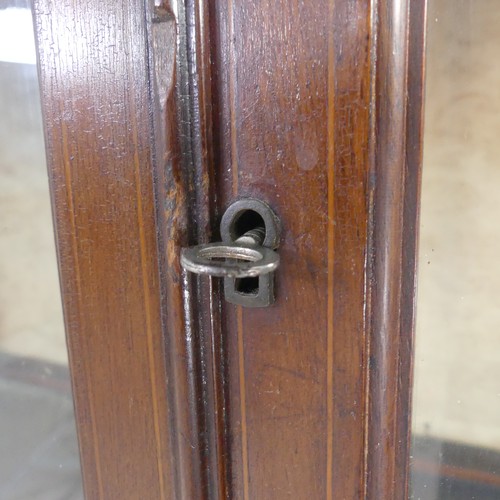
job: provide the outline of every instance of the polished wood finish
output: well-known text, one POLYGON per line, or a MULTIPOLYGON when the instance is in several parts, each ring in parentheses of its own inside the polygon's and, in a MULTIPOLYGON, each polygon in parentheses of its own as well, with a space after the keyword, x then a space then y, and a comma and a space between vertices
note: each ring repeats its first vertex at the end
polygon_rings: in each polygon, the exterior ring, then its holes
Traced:
POLYGON ((36 0, 34 4, 48 161, 64 308, 85 492, 87 499, 173 499, 173 456, 170 437, 160 304, 160 292, 152 166, 153 126, 150 113, 151 103, 148 52, 148 28, 150 20, 142 2, 119 1, 114 3, 85 0, 79 2, 36 0))
MULTIPOLYGON (((175 460, 175 498, 192 499, 225 498, 224 419, 223 397, 224 390, 221 384, 221 372, 224 361, 221 356, 217 284, 206 279, 198 280, 182 271, 179 260, 181 247, 210 241, 215 223, 213 163, 211 157, 210 72, 206 18, 207 14, 205 3, 193 1, 176 2, 164 1, 158 9, 176 20, 177 43, 171 77, 166 80, 172 83, 163 87, 157 86, 154 112, 156 131, 156 168, 159 178, 157 189, 159 203, 158 222, 164 303, 168 372, 171 383, 172 418, 173 426, 172 438, 175 460)), ((156 80, 161 82, 162 65, 157 62, 169 55, 164 53, 166 41, 159 36, 152 55, 156 68, 156 80)))
POLYGON ((88 498, 260 499, 399 499, 406 497, 417 224, 420 160, 425 3, 406 0, 293 2, 256 0, 164 1, 149 11, 140 2, 118 3, 113 9, 91 0, 72 5, 36 0, 36 6, 51 178, 85 482, 88 498), (270 308, 248 310, 224 302, 218 281, 183 273, 178 258, 182 247, 219 238, 219 217, 233 200, 247 195, 268 201, 282 221, 281 266, 276 274, 276 303, 270 308), (82 44, 68 34, 67 25, 97 43, 82 44))
POLYGON ((229 367, 229 423, 231 463, 230 480, 231 498, 340 498, 347 493, 354 498, 363 496, 364 458, 366 335, 364 327, 365 267, 367 240, 371 50, 370 41, 371 17, 368 3, 315 2, 314 8, 299 3, 222 1, 214 3, 213 24, 214 75, 219 123, 216 146, 221 210, 238 196, 253 196, 268 201, 282 220, 283 233, 279 251, 283 262, 277 273, 277 302, 271 309, 247 310, 224 304, 223 336, 227 339, 229 367))
POLYGON ((367 298, 369 330, 369 371, 367 429, 367 498, 405 499, 408 494, 408 466, 410 427, 411 391, 416 274, 416 253, 418 226, 422 130, 422 116, 423 60, 426 2, 381 1, 377 5, 374 123, 374 147, 371 222, 369 252, 369 289, 367 298))
POLYGON ((315 2, 314 7, 287 2, 242 2, 236 0, 215 2, 210 16, 216 126, 214 131, 220 212, 236 197, 253 196, 269 201, 285 227, 279 251, 283 262, 277 274, 277 303, 269 310, 251 311, 223 304, 223 337, 227 340, 230 454, 229 489, 232 498, 403 498, 407 487, 408 425, 413 322, 413 291, 418 200, 421 103, 422 74, 424 2, 416 7, 401 1, 358 2, 315 2), (413 89, 408 93, 408 62, 412 67, 413 89))
POLYGON ((409 489, 409 466, 411 443, 411 429, 414 346, 418 254, 418 241, 420 222, 420 200, 422 169, 424 110, 426 26, 427 14, 427 1, 409 3, 408 52, 408 64, 406 88, 406 122, 404 206, 403 213, 402 276, 400 322, 400 339, 397 384, 396 451, 395 457, 396 471, 399 475, 395 483, 394 498, 407 498, 409 489), (406 468, 403 475, 400 470, 401 464, 406 468))

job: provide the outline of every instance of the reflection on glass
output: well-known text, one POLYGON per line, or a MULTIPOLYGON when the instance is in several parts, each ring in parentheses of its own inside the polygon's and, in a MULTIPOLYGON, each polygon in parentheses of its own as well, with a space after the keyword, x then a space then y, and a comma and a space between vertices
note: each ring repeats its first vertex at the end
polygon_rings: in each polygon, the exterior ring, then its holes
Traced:
POLYGON ((20 0, 15 1, 16 8, 3 4, 0 10, 0 451, 0 500, 74 500, 83 498, 62 316, 43 140, 37 73, 34 58, 31 12, 28 8, 19 8, 20 0))
POLYGON ((412 465, 412 498, 424 500, 500 500, 500 160, 500 6, 497 0, 429 0, 426 110, 419 287, 416 344, 412 465))

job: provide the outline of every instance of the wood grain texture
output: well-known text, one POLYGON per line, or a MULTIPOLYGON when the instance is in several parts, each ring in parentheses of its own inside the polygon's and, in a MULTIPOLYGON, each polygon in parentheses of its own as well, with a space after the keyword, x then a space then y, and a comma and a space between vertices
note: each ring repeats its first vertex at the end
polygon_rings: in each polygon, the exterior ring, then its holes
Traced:
POLYGON ((215 110, 217 121, 214 131, 221 211, 236 197, 252 196, 267 200, 280 216, 284 229, 279 251, 283 262, 277 274, 277 301, 273 308, 253 311, 223 306, 223 333, 228 343, 229 377, 229 421, 231 464, 230 498, 361 498, 364 490, 365 466, 365 408, 366 386, 365 273, 367 253, 369 208, 368 188, 370 161, 371 50, 372 22, 369 3, 327 2, 304 3, 216 1, 211 11, 215 110))
POLYGON ((399 361, 396 440, 397 444, 395 462, 406 469, 403 477, 396 481, 394 499, 407 498, 409 494, 409 468, 412 428, 411 424, 415 325, 419 227, 420 229, 420 198, 422 178, 424 106, 426 29, 427 2, 410 2, 409 9, 408 62, 407 85, 406 150, 405 181, 405 195, 403 220, 401 323, 401 339, 399 361))
MULTIPOLYGON (((158 225, 160 244, 160 264, 164 294, 164 321, 166 336, 168 372, 171 382, 173 437, 175 464, 176 499, 226 498, 224 384, 224 343, 220 333, 220 302, 219 283, 183 272, 179 260, 181 248, 201 242, 207 242, 211 240, 216 219, 212 154, 211 123, 211 86, 207 8, 203 2, 187 0, 183 2, 163 2, 158 9, 175 19, 176 44, 171 87, 157 89, 158 102, 155 107, 157 170, 159 178, 157 193, 159 202, 158 225)), ((164 39, 156 42, 153 57, 159 58, 168 42, 164 39)))
POLYGON ((394 498, 394 486, 402 471, 395 462, 397 442, 397 400, 401 315, 402 264, 404 185, 406 130, 406 110, 408 2, 387 0, 376 4, 375 16, 376 41, 374 66, 373 181, 371 191, 372 202, 370 226, 369 296, 369 355, 370 363, 368 393, 367 477, 367 498, 394 498))
POLYGON ((277 302, 271 309, 250 311, 223 304, 222 324, 229 366, 228 422, 231 465, 229 490, 232 498, 400 498, 406 487, 409 393, 412 349, 414 270, 420 157, 421 77, 425 2, 409 11, 409 2, 393 1, 364 2, 324 1, 314 3, 219 0, 210 9, 214 115, 214 145, 219 213, 237 197, 254 196, 269 202, 282 220, 284 230, 280 248, 282 264, 277 274, 277 302), (412 92, 407 92, 409 58, 416 78, 412 92), (406 154, 411 146, 412 156, 407 165, 406 154))
POLYGON ((326 492, 326 355, 327 321, 326 307, 327 263, 326 231, 327 211, 327 141, 328 19, 329 8, 327 2, 317 2, 314 9, 288 2, 266 2, 215 1, 211 17, 217 31, 212 39, 221 41, 214 47, 214 75, 218 91, 217 160, 221 210, 237 197, 252 196, 268 201, 282 221, 284 230, 280 246, 281 266, 276 275, 277 301, 271 309, 247 310, 223 304, 223 332, 228 344, 229 380, 229 421, 231 465, 230 498, 323 498, 326 492), (308 218, 314 212, 320 220, 310 225, 308 218), (301 165, 295 157, 299 150, 301 165))
POLYGON ((425 28, 426 2, 402 2, 389 0, 377 3, 377 42, 375 56, 374 158, 373 171, 374 177, 369 272, 369 295, 367 299, 369 310, 369 360, 367 460, 367 497, 393 499, 408 498, 408 464, 411 428, 410 424, 417 253, 420 185, 421 180, 425 28))
POLYGON ((423 36, 425 1, 415 6, 407 0, 319 0, 313 3, 282 0, 192 0, 160 2, 153 14, 140 3, 106 6, 87 0, 77 5, 36 0, 36 8, 53 198, 85 482, 88 498, 271 499, 398 499, 406 497, 410 395, 421 131, 423 36), (181 247, 217 239, 220 215, 237 197, 256 196, 270 204, 282 221, 281 266, 276 274, 276 302, 271 308, 246 310, 222 301, 219 282, 182 273, 179 261, 181 247))
POLYGON ((173 499, 173 471, 160 308, 160 294, 152 162, 153 127, 151 113, 148 44, 149 12, 142 2, 114 2, 37 0, 34 4, 49 171, 69 351, 85 492, 87 499, 173 499))

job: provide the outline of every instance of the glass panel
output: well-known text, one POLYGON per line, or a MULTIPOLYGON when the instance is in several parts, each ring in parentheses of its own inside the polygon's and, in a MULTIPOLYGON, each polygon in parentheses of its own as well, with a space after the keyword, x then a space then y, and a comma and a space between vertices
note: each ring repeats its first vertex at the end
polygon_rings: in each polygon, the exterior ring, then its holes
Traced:
POLYGON ((3 1, 0 11, 0 451, 0 499, 5 500, 70 500, 83 498, 72 400, 69 380, 46 167, 31 14, 27 4, 15 0, 15 7, 3 1))
POLYGON ((496 0, 429 0, 426 109, 419 284, 417 319, 412 465, 412 498, 424 500, 500 500, 500 138, 500 3, 496 0))

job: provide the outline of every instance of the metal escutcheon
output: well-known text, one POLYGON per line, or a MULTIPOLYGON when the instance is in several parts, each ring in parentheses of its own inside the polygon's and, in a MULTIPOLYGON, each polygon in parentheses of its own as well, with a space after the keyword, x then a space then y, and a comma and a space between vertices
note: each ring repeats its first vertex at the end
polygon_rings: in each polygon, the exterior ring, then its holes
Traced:
POLYGON ((274 271, 278 268, 280 261, 278 253, 274 250, 279 244, 279 222, 275 214, 267 204, 259 200, 249 198, 236 201, 226 211, 221 222, 222 242, 205 244, 183 249, 181 255, 181 266, 190 272, 224 278, 224 290, 226 301, 248 307, 265 307, 274 303, 274 271))

